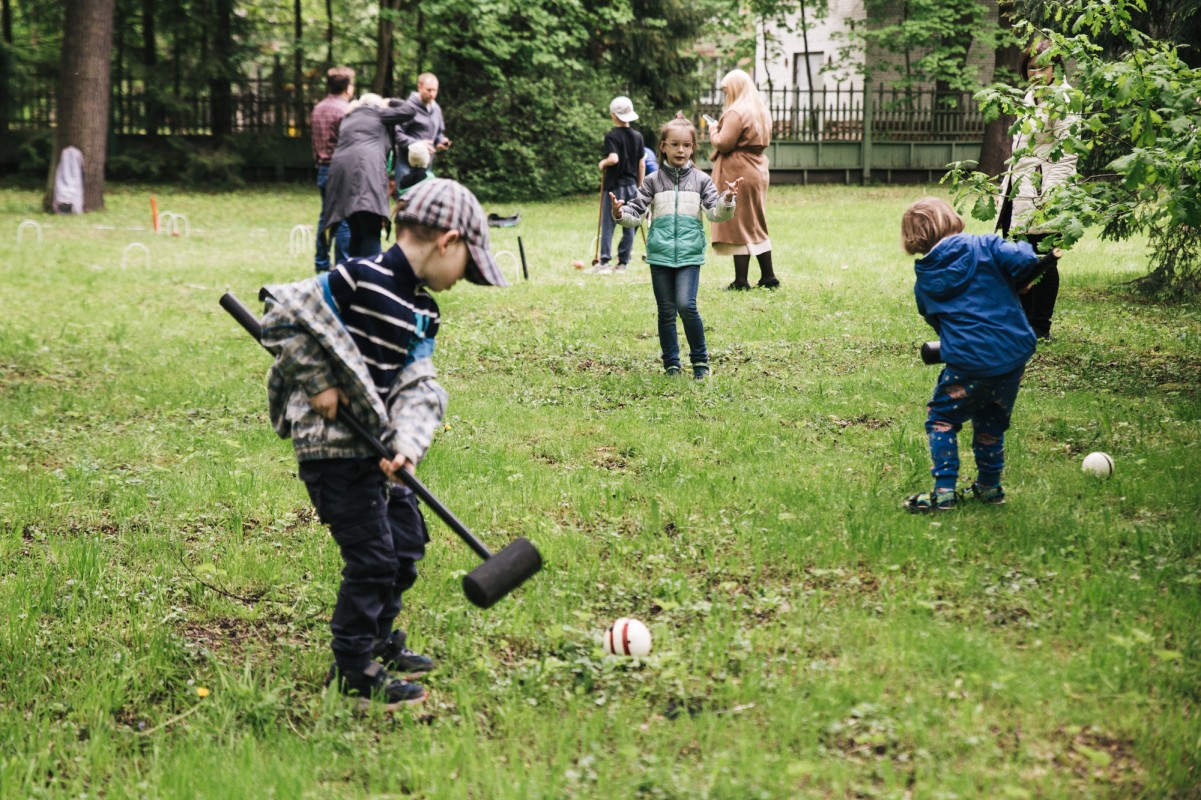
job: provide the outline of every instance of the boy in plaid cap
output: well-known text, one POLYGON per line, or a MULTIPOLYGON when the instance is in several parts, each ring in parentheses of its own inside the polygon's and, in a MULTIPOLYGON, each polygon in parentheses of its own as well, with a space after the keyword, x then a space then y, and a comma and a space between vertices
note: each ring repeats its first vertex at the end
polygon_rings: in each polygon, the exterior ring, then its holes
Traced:
POLYGON ((344 566, 331 624, 334 660, 326 681, 342 692, 382 703, 387 710, 425 699, 425 688, 407 680, 434 668, 433 660, 407 649, 405 631, 392 629, 404 592, 414 584, 427 539, 424 521, 412 491, 394 481, 400 469, 413 470, 427 451, 444 414, 447 394, 436 380, 431 358, 440 321, 439 308, 429 292, 448 290, 462 278, 481 285, 507 286, 492 255, 486 218, 475 195, 453 180, 433 179, 413 188, 396 220, 396 243, 383 254, 346 260, 332 271, 296 283, 266 286, 259 293, 267 308, 262 323, 262 342, 276 357, 267 379, 272 425, 281 437, 292 439, 302 478, 316 510, 340 548, 344 566), (373 456, 371 448, 337 418, 343 404, 396 454, 390 461, 373 456))

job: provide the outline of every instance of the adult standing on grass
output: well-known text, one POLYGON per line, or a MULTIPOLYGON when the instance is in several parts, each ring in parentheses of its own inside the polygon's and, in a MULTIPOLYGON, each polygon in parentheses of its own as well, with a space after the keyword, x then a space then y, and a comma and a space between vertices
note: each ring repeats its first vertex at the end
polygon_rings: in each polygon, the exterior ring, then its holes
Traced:
POLYGON ((433 73, 426 72, 418 76, 417 89, 400 105, 409 112, 404 121, 396 126, 395 137, 398 156, 394 159, 396 183, 399 187, 410 168, 407 156, 409 147, 416 142, 423 142, 430 151, 432 169, 432 161, 437 152, 448 149, 452 143, 446 136, 442 110, 436 101, 439 91, 439 80, 433 73))
MULTIPOLYGON (((602 174, 601 223, 599 250, 599 263, 594 272, 603 274, 613 271, 611 260, 613 234, 616 224, 612 214, 611 196, 625 202, 634 199, 645 178, 645 146, 642 134, 630 127, 630 122, 639 119, 628 96, 618 96, 611 101, 609 109, 613 127, 605 135, 603 141, 603 157, 597 164, 602 174)), ((619 243, 616 271, 625 272, 631 259, 635 234, 631 227, 622 231, 619 243)))
MULTIPOLYGON (((1038 251, 1051 232, 1032 223, 1034 213, 1048 195, 1076 175, 1077 155, 1064 150, 1062 142, 1079 117, 1052 118, 1044 109, 1035 115, 1032 130, 1019 129, 1012 139, 1012 165, 1002 192, 1002 204, 996 227, 1008 239, 1011 233, 1026 241, 1038 251)), ((1051 323, 1060 283, 1059 271, 1055 262, 1031 289, 1019 297, 1030 325, 1039 339, 1051 340, 1051 323)), ((1040 106, 1040 94, 1050 91, 1056 65, 1062 69, 1062 61, 1051 63, 1040 57, 1052 46, 1045 39, 1026 51, 1021 62, 1020 72, 1032 85, 1025 98, 1027 106, 1040 106)), ((1066 91, 1071 88, 1065 81, 1053 91, 1066 91)))
MULTIPOLYGON (((321 207, 316 230, 315 271, 320 272, 329 271, 331 264, 331 253, 323 234, 327 212, 326 190, 331 159, 336 148, 340 124, 349 109, 355 90, 353 69, 346 67, 333 67, 327 71, 327 96, 314 107, 310 120, 312 148, 317 174, 317 185, 321 200, 321 207)), ((349 244, 349 227, 342 222, 336 230, 333 239, 333 263, 338 263, 344 258, 349 244)))
POLYGON ((768 163, 764 153, 770 142, 772 127, 770 111, 761 98, 750 76, 739 68, 727 73, 720 85, 725 97, 721 117, 709 130, 710 142, 714 145, 712 179, 717 186, 726 186, 740 180, 738 207, 732 220, 713 224, 713 252, 734 257, 735 279, 727 288, 731 290, 746 290, 750 288, 748 277, 750 258, 755 255, 761 272, 758 286, 773 289, 780 286, 772 265, 771 245, 766 222, 766 200, 769 181, 768 163))
POLYGON ((348 255, 352 257, 374 256, 381 252, 380 234, 388 225, 388 179, 386 160, 392 148, 392 131, 395 125, 409 118, 410 112, 404 108, 390 108, 386 100, 378 95, 369 93, 362 96, 342 120, 337 146, 331 160, 329 178, 326 189, 329 201, 323 236, 346 220, 349 227, 348 255))

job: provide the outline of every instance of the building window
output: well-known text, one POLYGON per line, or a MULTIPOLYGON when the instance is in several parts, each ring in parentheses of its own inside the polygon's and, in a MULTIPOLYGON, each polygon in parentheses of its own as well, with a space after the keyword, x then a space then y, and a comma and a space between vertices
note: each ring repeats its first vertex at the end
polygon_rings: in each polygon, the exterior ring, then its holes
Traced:
POLYGON ((824 87, 824 77, 821 71, 824 64, 824 52, 810 52, 808 53, 795 53, 793 57, 793 65, 792 84, 796 89, 807 90, 811 89, 820 90, 824 87))

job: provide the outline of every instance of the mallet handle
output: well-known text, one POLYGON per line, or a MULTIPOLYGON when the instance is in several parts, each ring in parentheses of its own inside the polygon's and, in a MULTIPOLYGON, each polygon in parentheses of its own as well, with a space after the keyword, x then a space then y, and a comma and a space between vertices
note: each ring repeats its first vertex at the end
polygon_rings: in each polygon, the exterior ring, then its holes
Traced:
POLYGON ((1042 257, 1037 264, 1034 270, 1020 289, 1018 293, 1023 294, 1027 293, 1042 275, 1053 266, 1058 263, 1058 261, 1066 252, 1060 248, 1053 248, 1051 252, 1042 257))
MULTIPOLYGON (((398 472, 400 480, 428 506, 483 560, 488 560, 493 554, 458 518, 435 497, 416 476, 403 469, 398 472)), ((261 344, 261 327, 257 318, 231 293, 226 292, 220 299, 220 305, 249 333, 261 344)), ((339 408, 337 416, 372 448, 378 456, 391 461, 395 455, 350 412, 349 408, 343 405, 339 408)))

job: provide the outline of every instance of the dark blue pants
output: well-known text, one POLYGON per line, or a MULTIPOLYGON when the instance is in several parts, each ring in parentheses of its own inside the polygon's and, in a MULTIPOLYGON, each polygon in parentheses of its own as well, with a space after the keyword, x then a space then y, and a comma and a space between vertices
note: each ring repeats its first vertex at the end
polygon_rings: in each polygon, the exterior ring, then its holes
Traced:
MULTIPOLYGON (((601 206, 601 226, 599 257, 601 265, 610 263, 613 233, 618 224, 612 217, 612 202, 609 196, 609 190, 605 190, 601 206)), ((623 227, 618 248, 618 262, 623 265, 628 265, 631 259, 636 229, 623 227)), ((637 186, 633 184, 617 185, 612 191, 619 201, 628 202, 637 196, 637 186)))
POLYGON ((681 367, 676 319, 678 315, 682 322, 686 338, 690 348, 689 358, 694 367, 709 364, 703 323, 697 306, 700 266, 666 267, 650 265, 652 287, 656 298, 658 330, 664 368, 681 367))
POLYGON ((350 238, 349 227, 345 221, 339 224, 333 235, 333 248, 331 264, 331 253, 324 236, 324 223, 326 212, 326 186, 328 181, 329 165, 318 166, 317 177, 317 185, 321 198, 321 208, 316 229, 315 262, 315 271, 320 272, 329 271, 331 267, 345 260, 350 238))
POLYGON ((340 548, 344 566, 331 623, 332 647, 338 668, 345 673, 362 671, 371 663, 373 646, 390 635, 393 624, 402 607, 402 594, 413 585, 417 577, 416 561, 422 560, 428 535, 415 495, 404 486, 390 484, 378 466, 378 458, 357 459, 330 459, 299 462, 299 471, 318 514, 340 548))
POLYGON ((977 482, 984 486, 1000 486, 1000 478, 1004 465, 1004 434, 1010 424, 1011 415, 1025 367, 1004 375, 986 378, 972 378, 959 375, 949 366, 941 371, 928 411, 926 427, 933 464, 931 472, 937 489, 954 489, 958 480, 959 462, 957 435, 964 423, 970 421, 973 427, 973 448, 977 469, 977 482))
POLYGON ((363 211, 358 211, 351 214, 346 222, 349 227, 349 242, 347 248, 347 255, 351 257, 368 257, 376 255, 382 252, 380 239, 384 224, 385 218, 375 213, 363 211))

